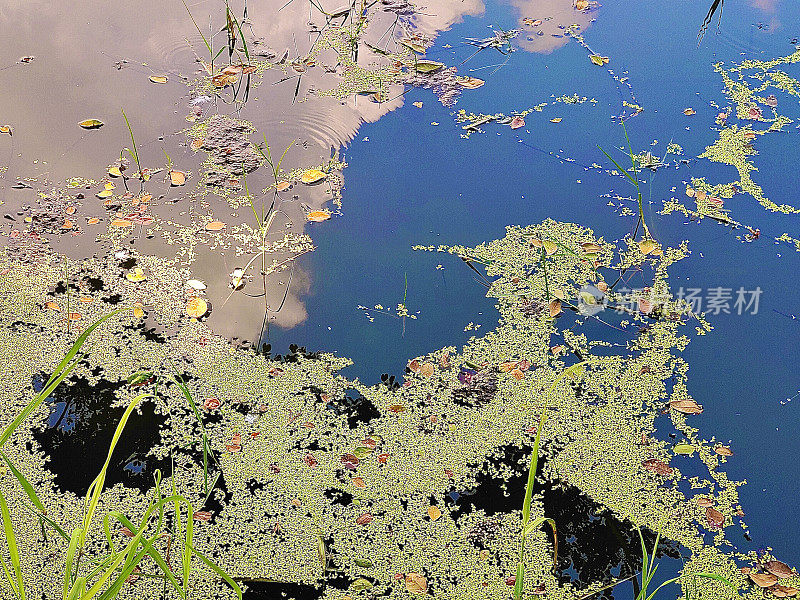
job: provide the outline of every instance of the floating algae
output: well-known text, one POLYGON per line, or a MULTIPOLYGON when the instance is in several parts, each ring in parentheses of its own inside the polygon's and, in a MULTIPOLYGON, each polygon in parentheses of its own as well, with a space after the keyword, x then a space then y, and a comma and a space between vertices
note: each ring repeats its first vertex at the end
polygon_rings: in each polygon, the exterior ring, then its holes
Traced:
MULTIPOLYGON (((541 454, 544 462, 531 513, 543 517, 550 488, 569 485, 617 517, 647 528, 664 521, 663 536, 693 552, 683 573, 710 571, 728 577, 754 599, 758 594, 745 582, 724 539, 726 528, 739 521, 737 485, 719 471, 713 440, 702 440, 687 416, 671 408, 672 424, 698 452, 696 457, 674 457, 670 445, 652 436, 657 412, 692 401, 686 389, 688 365, 679 355, 689 342, 688 328, 710 329, 669 293, 667 267, 687 254, 685 245, 644 255, 632 239, 615 245, 576 225, 548 221, 532 227, 509 227, 505 238, 473 248, 441 247, 437 249, 485 266, 501 318, 495 330, 470 340, 460 353, 448 347, 412 361, 404 384, 368 386, 337 374, 349 361, 322 353, 280 362, 233 346, 184 313, 186 293, 180 284, 192 275, 178 263, 141 255, 133 257, 147 278, 135 284, 120 276, 120 265, 110 256, 71 264, 72 282, 95 300, 80 307, 84 324, 115 307, 143 303, 149 325, 171 335, 149 336, 141 319, 127 312, 101 326, 90 339, 91 349, 73 376, 95 382, 98 366, 105 381, 125 383, 134 372, 153 372, 140 386, 118 385, 114 406, 123 406, 139 391, 155 393, 146 406, 164 421, 149 460, 171 460, 160 481, 163 489, 175 487, 210 515, 195 524, 195 547, 241 581, 266 580, 319 587, 321 598, 360 597, 364 590, 391 598, 407 598, 409 581, 442 598, 491 599, 508 596, 507 578, 514 573, 521 514, 512 508, 489 516, 460 492, 490 485, 483 474, 488 461, 498 466, 491 471, 499 495, 504 481, 527 469, 534 423, 547 411, 541 454), (570 317, 585 285, 605 287, 610 307, 638 301, 639 310, 624 311, 617 324, 629 338, 625 348, 616 350, 579 327, 594 316, 570 317), (214 458, 208 476, 214 488, 207 499, 197 418, 170 376, 179 372, 199 406, 214 458), (626 295, 601 281, 642 266, 655 273, 648 290, 626 295), (706 513, 688 493, 710 498, 725 520, 712 545, 705 541, 706 513), (545 393, 568 365, 585 360, 584 374, 545 393), (546 310, 532 310, 553 294, 560 298, 566 314, 552 320, 546 310), (708 475, 691 478, 688 492, 680 468, 691 461, 708 475), (541 247, 556 248, 545 260, 541 247)), ((66 333, 62 312, 44 304, 65 294, 61 261, 26 266, 5 251, 0 257, 1 319, 0 356, 15 367, 1 373, 3 418, 7 423, 31 397, 33 377, 52 370, 76 332, 66 333)), ((12 512, 30 597, 59 595, 65 547, 58 536, 44 537, 24 506, 26 495, 8 472, 0 481, 12 512)), ((59 492, 33 425, 27 422, 3 448, 36 488, 49 513, 70 529, 82 518, 82 499, 70 491, 59 492)), ((527 593, 544 589, 550 598, 575 598, 608 580, 571 583, 551 572, 553 547, 543 531, 532 536, 528 549, 527 593)), ((100 513, 111 508, 136 517, 147 503, 144 492, 118 484, 103 493, 100 513)), ((197 597, 232 597, 231 591, 199 563, 191 579, 197 597)), ((163 585, 156 579, 138 578, 130 591, 138 597, 157 597, 163 585)), ((719 582, 700 580, 701 598, 719 598, 719 582)), ((101 552, 106 543, 100 531, 90 536, 89 553, 101 552)), ((616 320, 608 309, 602 321, 616 320)))

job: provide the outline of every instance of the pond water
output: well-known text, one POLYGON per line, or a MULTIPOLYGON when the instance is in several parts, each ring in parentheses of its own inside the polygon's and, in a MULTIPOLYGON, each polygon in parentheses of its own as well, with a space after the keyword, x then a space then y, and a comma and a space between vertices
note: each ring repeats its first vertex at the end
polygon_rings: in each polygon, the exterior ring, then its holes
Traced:
MULTIPOLYGON (((636 190, 603 153, 627 168, 630 148, 664 162, 640 171, 644 223, 665 248, 688 240, 689 256, 669 268, 672 293, 699 301, 713 330, 696 336, 681 355, 689 366, 687 392, 705 408, 689 422, 704 436, 734 449, 723 466, 732 481, 748 480, 738 491, 748 531, 732 527, 727 539, 741 553, 766 551, 791 565, 799 565, 800 483, 794 457, 800 450, 796 429, 800 408, 800 303, 794 286, 800 267, 800 216, 796 210, 770 211, 767 202, 797 206, 800 112, 797 80, 746 94, 723 80, 745 61, 768 61, 797 52, 800 15, 787 1, 759 0, 726 5, 698 45, 697 32, 709 8, 700 2, 588 3, 586 11, 560 0, 429 1, 423 8, 399 1, 368 3, 369 27, 358 30, 348 63, 335 43, 319 48, 331 23, 356 27, 334 2, 323 2, 328 17, 311 2, 232 2, 242 26, 228 29, 224 2, 146 2, 62 4, 0 1, 0 125, 11 126, 14 135, 0 134, 3 233, 12 248, 29 215, 49 253, 75 261, 110 255, 174 258, 204 285, 204 324, 242 348, 270 344, 272 355, 288 353, 291 344, 353 360, 341 374, 372 386, 385 374, 402 381, 409 360, 445 347, 460 348, 498 326, 497 297, 487 297, 487 279, 454 255, 422 251, 413 246, 473 246, 504 237, 507 227, 553 220, 577 223, 610 242, 638 232, 636 190), (403 28, 429 44, 424 57, 484 81, 483 85, 430 89, 392 78, 403 28), (726 163, 700 156, 726 132, 750 126, 760 133, 726 163), (685 191, 742 181, 741 161, 749 161, 754 188, 708 191, 722 199, 704 212, 685 191), (233 70, 231 85, 214 86, 207 43, 222 64, 262 64, 250 74, 233 70), (154 173, 148 182, 108 174, 124 158, 128 175, 146 167, 154 173), (243 139, 284 160, 275 176, 243 139), (519 33, 479 50, 472 42, 516 29, 519 33), (302 184, 299 177, 313 168, 325 171, 322 183, 302 184), (250 44, 230 54, 225 46, 232 32, 250 44), (189 176, 185 185, 169 185, 171 169, 189 176), (104 122, 100 129, 82 129, 77 123, 93 117, 104 122), (510 127, 507 116, 525 114, 521 127, 510 127), (236 269, 244 268, 244 287, 236 285, 236 269), (764 135, 780 114, 788 120, 764 135), (714 220, 723 201, 729 217, 714 220), (756 103, 762 111, 753 119, 746 112, 756 103), (671 198, 685 210, 664 210, 671 198), (364 71, 379 63, 381 76, 364 71), (274 243, 262 264, 262 247, 274 243), (143 187, 150 202, 137 200, 143 187)), ((42 447, 82 453, 86 442, 62 441, 64 415, 88 428, 113 427, 123 410, 106 417, 56 393, 48 399, 53 423, 32 435, 42 447)), ((126 439, 119 457, 131 478, 117 472, 107 484, 137 480, 147 462, 143 448, 126 439)), ((576 553, 564 570, 594 580, 611 567, 620 578, 637 569, 623 560, 581 565, 576 553)), ((764 82, 753 75, 779 70, 800 79, 796 59, 741 71, 752 90, 764 82)), ((576 488, 544 499, 545 510, 577 522, 564 506, 579 503, 576 488)), ((630 332, 588 320, 584 332, 624 347, 630 332)), ((94 476, 64 483, 64 463, 52 459, 58 487, 80 494, 94 476)), ((611 543, 609 533, 583 532, 616 558, 628 544, 611 543)), ((627 276, 632 289, 648 287, 653 271, 627 276)), ((153 337, 176 333, 152 319, 153 337)), ((652 436, 672 443, 666 422, 652 436)), ((159 418, 148 408, 148 441, 159 418)), ((149 461, 151 471, 167 464, 163 456, 149 461)), ((95 440, 105 449, 111 429, 95 440)), ((677 573, 679 560, 663 568, 677 573)))

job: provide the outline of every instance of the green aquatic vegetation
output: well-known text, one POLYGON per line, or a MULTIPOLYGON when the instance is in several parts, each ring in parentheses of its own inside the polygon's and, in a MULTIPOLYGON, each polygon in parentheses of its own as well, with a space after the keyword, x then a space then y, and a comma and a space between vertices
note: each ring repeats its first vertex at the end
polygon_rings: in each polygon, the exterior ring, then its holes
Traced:
MULTIPOLYGON (((147 278, 135 284, 123 278, 114 257, 98 257, 69 267, 76 286, 89 277, 103 280, 104 292, 84 309, 87 323, 109 308, 103 298, 118 294, 124 304, 141 301, 158 331, 170 332, 160 342, 144 334, 142 323, 124 318, 99 327, 95 344, 69 376, 122 382, 114 407, 127 407, 138 393, 157 393, 158 401, 145 400, 163 420, 151 457, 175 461, 170 475, 142 492, 121 484, 102 490, 95 513, 145 514, 162 488, 184 497, 211 517, 194 523, 191 546, 245 587, 250 580, 265 579, 319 586, 325 600, 364 590, 394 598, 408 598, 407 582, 418 585, 422 576, 431 595, 486 600, 509 595, 507 580, 518 570, 521 509, 488 516, 481 508, 452 510, 449 493, 488 484, 493 487, 530 470, 527 462, 508 461, 509 448, 528 454, 546 397, 548 416, 540 431, 538 488, 558 481, 578 489, 596 503, 644 528, 669 513, 662 535, 692 551, 683 573, 717 572, 751 593, 725 543, 725 528, 718 531, 718 545, 703 540, 704 513, 696 506, 693 493, 712 498, 729 526, 738 521, 738 485, 720 472, 712 444, 690 428, 691 419, 670 408, 668 402, 688 399, 688 365, 683 357, 693 326, 708 327, 685 313, 685 302, 669 295, 668 267, 688 253, 686 247, 664 248, 661 255, 644 255, 634 239, 610 242, 577 225, 549 221, 528 227, 510 227, 503 238, 474 247, 442 246, 440 252, 470 260, 485 273, 498 309, 498 325, 459 348, 442 348, 417 359, 420 369, 411 369, 402 385, 368 385, 339 373, 350 361, 327 354, 276 358, 236 348, 185 314, 184 282, 192 275, 177 262, 135 255, 147 278), (654 312, 602 316, 631 337, 626 347, 612 347, 568 311, 554 319, 540 309, 548 291, 560 290, 566 305, 577 305, 581 289, 635 267, 653 274, 654 312), (635 442, 654 430, 656 415, 666 409, 676 429, 698 452, 673 458, 670 444, 654 438, 644 447, 635 442), (131 372, 164 372, 165 361, 182 379, 203 419, 203 428, 180 387, 164 378, 141 389, 126 384, 131 372), (678 489, 683 461, 691 461, 709 474, 693 479, 691 492, 678 489), (546 283, 534 239, 551 241, 558 250, 548 257, 546 283), (553 385, 571 366, 586 359, 591 365, 565 385, 553 385), (352 585, 346 592, 323 584, 332 572, 352 585), (219 464, 202 460, 202 431, 219 464), (666 476, 647 469, 653 459, 670 466, 666 476), (224 472, 225 490, 213 480, 216 469, 224 472), (320 538, 327 570, 321 573, 320 538)), ((0 360, 18 362, 18 348, 62 348, 69 340, 52 328, 60 318, 40 305, 63 276, 60 265, 19 266, 0 253, 0 268, 12 268, 0 282, 0 321, 34 323, 34 327, 0 329, 0 360)), ((31 597, 63 586, 63 563, 42 560, 66 544, 61 535, 43 537, 24 488, 0 476, 0 490, 6 496, 19 546, 33 549, 20 557, 23 572, 40 574, 25 585, 31 597)), ((1 449, 35 489, 42 505, 71 531, 83 523, 83 499, 58 490, 40 444, 27 424, 1 449)), ((554 547, 546 531, 529 530, 525 539, 524 597, 542 586, 551 599, 571 600, 607 582, 582 582, 582 589, 560 583, 552 570, 554 547)), ((0 372, 3 418, 22 409, 20 402, 37 373, 55 370, 51 353, 31 354, 12 373, 0 372)), ((192 571, 192 593, 200 597, 225 598, 235 595, 206 563, 199 559, 192 571)), ((86 562, 106 559, 104 533, 94 526, 87 536, 86 562)), ((134 588, 138 597, 158 597, 165 581, 141 576, 134 588)), ((546 517, 543 496, 531 487, 527 525, 546 517)), ((185 538, 186 511, 181 509, 182 530, 175 540, 185 538)), ((705 594, 712 582, 699 580, 697 585, 705 594)))

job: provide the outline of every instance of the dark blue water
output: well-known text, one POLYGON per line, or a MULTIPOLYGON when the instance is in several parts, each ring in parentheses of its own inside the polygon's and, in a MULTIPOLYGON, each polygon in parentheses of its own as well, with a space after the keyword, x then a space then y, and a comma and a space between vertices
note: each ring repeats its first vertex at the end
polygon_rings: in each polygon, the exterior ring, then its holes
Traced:
MULTIPOLYGON (((707 9, 703 2, 609 2, 596 13, 597 19, 584 34, 592 49, 611 58, 610 67, 629 78, 632 90, 589 62, 586 50, 573 41, 545 56, 516 51, 502 69, 480 69, 505 59, 489 49, 459 69, 487 80, 486 86, 464 93, 455 108, 486 113, 524 109, 566 93, 597 98, 597 104, 557 105, 530 115, 523 130, 490 125, 467 141, 451 113, 430 92, 410 90, 404 107, 365 127, 347 152, 342 217, 313 232, 317 249, 302 264, 311 274, 307 323, 290 331, 272 331, 273 347, 295 342, 314 350, 334 351, 357 362, 346 373, 374 383, 382 372, 400 374, 409 358, 448 344, 458 346, 475 333, 463 331, 468 322, 480 323, 479 335, 492 327, 498 315, 471 271, 452 256, 411 251, 412 244, 475 244, 503 236, 505 225, 534 223, 548 217, 586 224, 608 239, 618 239, 635 226, 633 218, 616 215, 604 193, 632 194, 624 180, 583 166, 607 162, 598 144, 622 160, 623 131, 614 119, 633 98, 646 110, 627 122, 634 151, 649 150, 662 155, 670 139, 684 147, 684 158, 693 159, 717 137, 712 128, 718 109, 709 103, 728 106, 712 63, 787 55, 795 49, 790 40, 800 33, 800 14, 791 3, 777 3, 773 15, 740 2, 726 5, 720 32, 713 25, 698 48, 695 35, 707 9), (402 321, 379 313, 371 323, 356 306, 381 304, 391 310, 403 299, 407 277, 407 306, 419 319, 402 321), (687 106, 698 112, 690 118, 682 114, 687 106), (762 27, 769 22, 781 23, 775 30, 762 27)), ((687 225, 681 215, 658 216, 662 199, 675 195, 682 199, 684 182, 696 175, 718 184, 738 179, 735 169, 694 159, 688 165, 658 171, 644 188, 650 208, 646 216, 656 237, 666 244, 689 239, 692 255, 672 268, 673 287, 731 289, 762 290, 757 314, 726 314, 710 315, 714 332, 694 339, 684 355, 691 366, 689 388, 706 412, 690 419, 706 437, 731 442, 735 454, 725 467, 732 478, 749 480, 740 492, 753 540, 748 546, 732 527, 729 536, 744 548, 772 547, 777 557, 791 564, 800 563, 795 541, 800 535, 800 479, 794 456, 800 451, 796 430, 800 408, 799 340, 800 334, 798 279, 800 252, 772 240, 783 232, 800 238, 800 217, 766 212, 750 196, 738 195, 726 203, 738 220, 761 228, 761 239, 744 244, 731 231, 709 221, 687 225)), ((800 156, 796 123, 786 132, 758 139, 755 179, 773 201, 799 204, 796 169, 800 156)), ((510 8, 492 3, 482 18, 471 18, 440 36, 428 56, 456 65, 473 51, 460 40, 492 34, 487 25, 514 28, 517 17, 510 8)), ((798 102, 785 95, 779 100, 782 113, 800 120, 798 102)), ((785 68, 798 77, 800 68, 785 68)))

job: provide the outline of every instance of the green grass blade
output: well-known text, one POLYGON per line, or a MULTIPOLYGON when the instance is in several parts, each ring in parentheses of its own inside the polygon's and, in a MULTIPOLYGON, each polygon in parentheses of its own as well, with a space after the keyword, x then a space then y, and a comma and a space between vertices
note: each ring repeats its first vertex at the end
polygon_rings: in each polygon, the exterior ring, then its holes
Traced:
POLYGON ((80 537, 80 547, 84 547, 86 535, 92 522, 103 488, 107 472, 113 452, 119 440, 131 414, 141 400, 146 397, 150 397, 151 394, 138 394, 131 402, 125 411, 118 424, 110 445, 106 460, 100 472, 88 489, 84 506, 88 507, 86 511, 83 523, 83 530, 80 537))
POLYGON ((530 515, 530 510, 532 498, 533 485, 535 480, 535 476, 538 465, 538 453, 542 430, 547 417, 546 413, 543 413, 538 426, 531 458, 531 463, 526 488, 522 511, 523 515, 523 527, 527 526, 530 515))
POLYGON ((81 529, 79 528, 75 528, 71 536, 67 553, 64 571, 63 596, 65 600, 70 596, 70 589, 72 585, 72 573, 74 560, 79 542, 81 529))
POLYGON ((557 551, 558 547, 556 522, 553 519, 548 517, 539 517, 530 522, 523 532, 523 536, 527 537, 545 523, 549 524, 553 532, 554 546, 554 568, 557 566, 557 551))
POLYGON ((601 147, 599 145, 598 147, 605 155, 616 167, 620 172, 624 175, 638 188, 639 184, 637 180, 636 180, 623 168, 601 147))
POLYGON ((204 42, 208 50, 210 55, 213 54, 212 47, 209 42, 204 35, 196 22, 188 6, 184 0, 182 1, 191 19, 197 30, 204 42))
POLYGON ((66 596, 66 600, 79 600, 85 592, 86 583, 87 581, 85 577, 79 577, 76 581, 70 592, 68 596, 66 596))
POLYGON ((100 318, 90 325, 76 340, 61 362, 56 368, 44 387, 37 395, 5 429, 0 437, 0 447, 2 447, 19 426, 52 392, 77 364, 77 362, 70 364, 91 333, 103 322, 125 309, 118 309, 100 318))
MULTIPOLYGON (((16 581, 16 594, 20 600, 25 600, 24 582, 21 568, 21 564, 15 535, 7 503, 3 494, 0 491, 0 511, 2 515, 3 526, 10 559, 16 581)), ((6 573, 7 577, 10 575, 6 573)))
POLYGON ((33 503, 42 513, 46 513, 46 510, 38 497, 34 488, 6 455, 6 454, 0 451, 0 455, 5 461, 12 473, 19 482, 25 492, 33 503))
POLYGON ((224 571, 208 558, 194 548, 190 546, 192 553, 200 559, 219 576, 231 586, 239 599, 242 600, 242 591, 239 585, 224 571))

